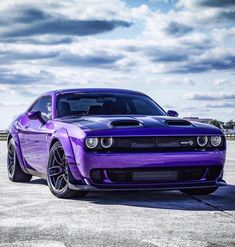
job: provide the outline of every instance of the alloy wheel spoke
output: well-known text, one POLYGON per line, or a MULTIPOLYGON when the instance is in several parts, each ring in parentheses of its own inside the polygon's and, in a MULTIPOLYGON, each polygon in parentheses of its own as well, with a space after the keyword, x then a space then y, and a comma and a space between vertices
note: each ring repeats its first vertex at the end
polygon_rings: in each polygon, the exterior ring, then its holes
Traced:
POLYGON ((68 182, 67 170, 66 168, 68 164, 67 163, 66 157, 64 152, 62 148, 60 146, 59 148, 55 148, 53 151, 53 156, 51 162, 51 164, 48 170, 48 178, 54 190, 58 191, 62 191, 66 186, 68 182))
POLYGON ((10 163, 8 167, 9 173, 11 174, 13 170, 14 164, 15 163, 10 163))
POLYGON ((56 149, 53 151, 54 157, 54 158, 57 164, 62 165, 64 164, 63 158, 63 154, 62 156, 58 149, 56 149))
POLYGON ((8 170, 9 174, 13 174, 12 173, 14 169, 15 162, 15 158, 14 149, 12 145, 10 145, 8 149, 8 170))
POLYGON ((49 176, 54 177, 52 176, 57 176, 63 174, 64 170, 61 166, 53 166, 49 168, 49 176))
POLYGON ((8 154, 9 156, 13 156, 14 154, 12 149, 11 151, 11 146, 8 150, 8 154))
POLYGON ((67 183, 68 181, 67 175, 65 173, 63 176, 64 181, 67 183))
POLYGON ((14 155, 8 152, 8 158, 10 159, 14 159, 14 155))
POLYGON ((8 149, 8 157, 14 157, 14 150, 12 145, 10 145, 8 149))
POLYGON ((14 157, 8 157, 9 160, 12 164, 14 161, 14 157))
POLYGON ((59 176, 58 176, 56 180, 55 187, 55 189, 60 190, 61 190, 61 187, 63 179, 63 174, 59 176))

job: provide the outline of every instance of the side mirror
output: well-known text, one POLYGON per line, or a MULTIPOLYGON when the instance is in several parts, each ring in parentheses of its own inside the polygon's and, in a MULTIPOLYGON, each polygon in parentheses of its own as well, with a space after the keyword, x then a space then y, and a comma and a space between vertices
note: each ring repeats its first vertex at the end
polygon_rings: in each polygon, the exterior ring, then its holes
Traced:
POLYGON ((42 115, 40 111, 31 111, 27 113, 28 118, 31 120, 38 120, 44 125, 46 122, 45 121, 42 117, 42 115))
POLYGON ((168 110, 167 113, 168 115, 174 117, 178 117, 179 115, 176 111, 172 110, 168 110))

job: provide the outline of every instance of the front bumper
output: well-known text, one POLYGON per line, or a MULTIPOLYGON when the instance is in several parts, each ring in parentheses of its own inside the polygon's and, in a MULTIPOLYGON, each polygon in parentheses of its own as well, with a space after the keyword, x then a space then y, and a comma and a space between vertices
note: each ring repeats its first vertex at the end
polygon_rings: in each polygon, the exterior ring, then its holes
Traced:
MULTIPOLYGON (((202 152, 198 152, 150 153, 90 153, 84 152, 75 158, 78 162, 77 167, 84 183, 77 184, 72 182, 70 184, 70 188, 76 190, 83 190, 92 191, 101 190, 105 191, 110 190, 171 190, 175 189, 178 190, 183 189, 217 187, 227 184, 222 180, 223 168, 225 161, 225 151, 206 151, 202 152), (209 181, 204 178, 198 180, 194 180, 167 182, 161 183, 163 182, 147 182, 139 184, 138 183, 114 182, 110 180, 104 171, 105 176, 102 182, 98 184, 93 181, 91 177, 91 171, 98 169, 102 169, 105 171, 109 169, 153 169, 157 168, 176 169, 180 168, 183 169, 187 169, 191 167, 202 167, 211 168, 216 166, 220 168, 220 172, 217 177, 209 181)), ((77 180, 82 181, 78 178, 77 180)))
POLYGON ((150 186, 140 187, 142 186, 128 187, 124 187, 120 186, 115 188, 116 187, 110 187, 100 188, 96 187, 93 185, 77 185, 70 183, 69 184, 69 188, 73 190, 84 191, 130 191, 143 190, 162 191, 173 190, 192 189, 210 188, 214 188, 222 186, 226 186, 228 184, 223 180, 219 181, 210 183, 206 183, 198 184, 199 183, 180 185, 169 185, 165 186, 161 185, 150 186))

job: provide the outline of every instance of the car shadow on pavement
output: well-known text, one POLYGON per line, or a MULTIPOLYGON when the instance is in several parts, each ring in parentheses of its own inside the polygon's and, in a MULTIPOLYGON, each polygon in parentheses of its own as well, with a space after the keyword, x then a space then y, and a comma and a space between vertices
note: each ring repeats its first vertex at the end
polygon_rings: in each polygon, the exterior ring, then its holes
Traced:
POLYGON ((37 184, 46 185, 47 187, 47 181, 48 180, 44 179, 37 178, 32 180, 31 179, 30 184, 37 184))
MULTIPOLYGON (((221 187, 215 192, 213 194, 200 196, 189 196, 179 191, 125 191, 89 192, 85 198, 69 199, 75 201, 84 201, 96 204, 103 205, 119 205, 150 208, 181 210, 198 211, 235 211, 235 185, 227 185, 226 187, 221 187)), ((37 178, 30 181, 30 184, 44 185, 47 186, 47 180, 37 178)))
POLYGON ((212 194, 208 195, 198 196, 189 196, 185 194, 178 191, 133 191, 129 192, 125 191, 120 192, 91 192, 82 200, 97 204, 106 205, 120 205, 140 207, 182 210, 196 211, 235 211, 235 185, 228 185, 228 186, 219 188, 217 191, 212 194))

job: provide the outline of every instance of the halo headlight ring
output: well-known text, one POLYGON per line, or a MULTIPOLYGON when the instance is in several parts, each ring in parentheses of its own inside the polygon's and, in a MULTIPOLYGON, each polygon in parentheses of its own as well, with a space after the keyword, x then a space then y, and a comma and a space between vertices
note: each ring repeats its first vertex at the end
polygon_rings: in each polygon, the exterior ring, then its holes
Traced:
POLYGON ((93 149, 97 147, 98 145, 98 138, 94 137, 88 137, 85 141, 86 147, 90 149, 93 149))
POLYGON ((100 141, 101 146, 106 149, 111 147, 113 144, 113 138, 111 137, 102 137, 100 141))
POLYGON ((197 138, 197 144, 201 147, 205 147, 207 145, 208 141, 208 137, 206 136, 200 136, 198 137, 197 138))
POLYGON ((210 138, 210 142, 213 147, 217 147, 221 145, 222 141, 222 137, 220 136, 213 136, 210 138))

